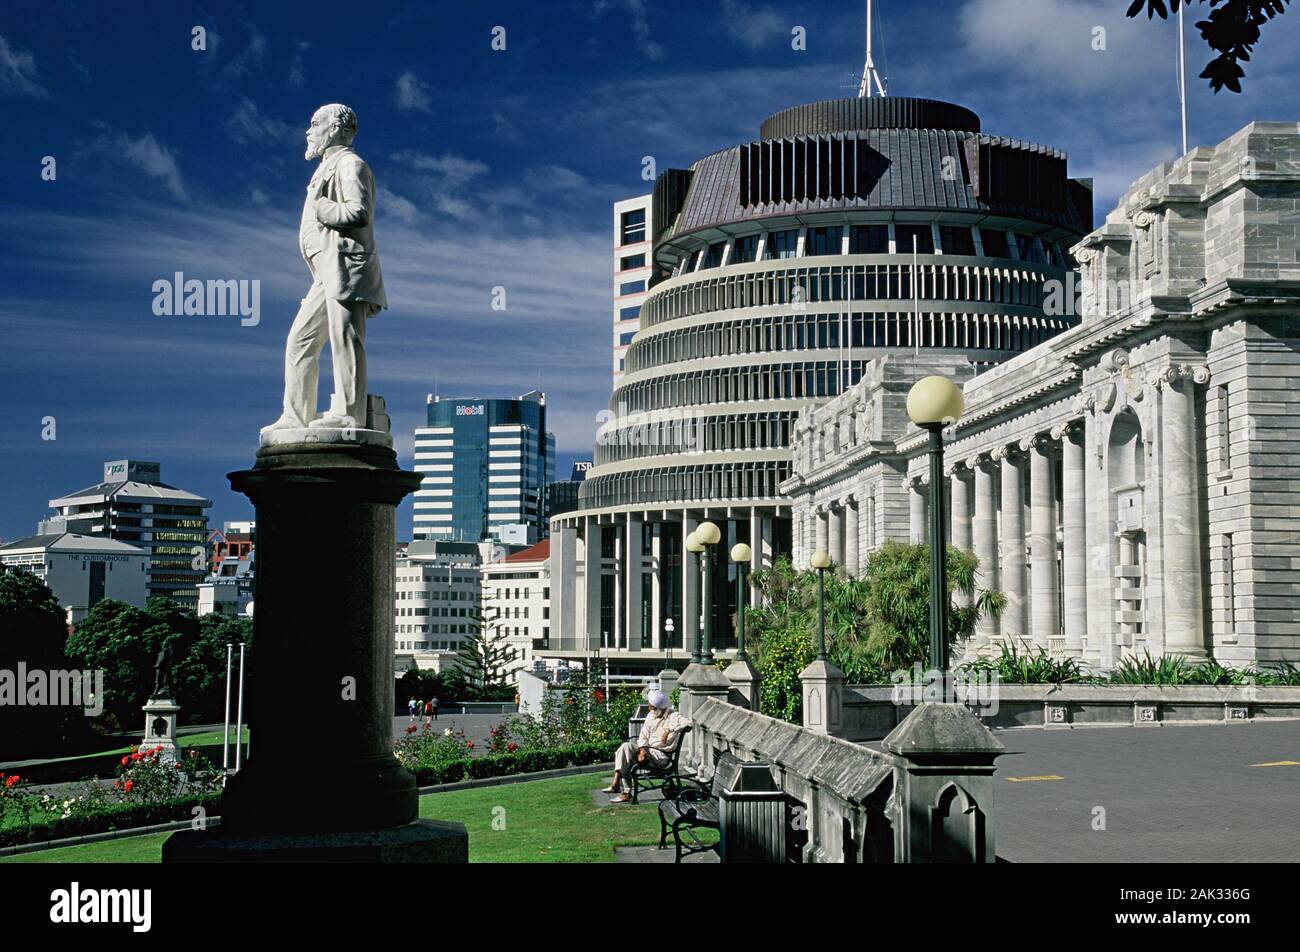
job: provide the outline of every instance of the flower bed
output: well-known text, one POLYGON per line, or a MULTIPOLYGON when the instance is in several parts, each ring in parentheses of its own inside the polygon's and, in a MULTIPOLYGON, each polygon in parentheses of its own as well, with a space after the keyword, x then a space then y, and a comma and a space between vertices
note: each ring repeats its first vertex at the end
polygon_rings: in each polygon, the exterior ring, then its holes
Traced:
POLYGON ((31 793, 21 776, 0 774, 0 847, 103 832, 193 817, 195 806, 210 814, 219 812, 220 772, 193 750, 178 764, 162 759, 160 747, 148 748, 134 748, 117 764, 117 776, 111 788, 90 779, 83 781, 80 793, 65 797, 31 793))

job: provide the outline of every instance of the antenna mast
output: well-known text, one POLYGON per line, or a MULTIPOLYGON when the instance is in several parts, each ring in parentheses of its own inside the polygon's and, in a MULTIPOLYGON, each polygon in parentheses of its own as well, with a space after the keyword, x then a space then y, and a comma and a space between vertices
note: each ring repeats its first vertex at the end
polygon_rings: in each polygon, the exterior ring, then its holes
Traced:
POLYGON ((872 0, 866 0, 866 47, 864 68, 858 94, 858 98, 870 98, 873 94, 872 90, 874 85, 876 96, 885 97, 887 92, 873 61, 873 5, 872 0))

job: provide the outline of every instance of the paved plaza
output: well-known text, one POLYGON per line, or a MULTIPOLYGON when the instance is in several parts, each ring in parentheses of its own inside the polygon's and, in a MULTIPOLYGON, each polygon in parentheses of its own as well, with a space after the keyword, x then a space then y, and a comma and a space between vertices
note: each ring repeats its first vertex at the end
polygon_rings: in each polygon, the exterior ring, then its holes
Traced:
POLYGON ((1011 862, 1195 862, 1300 861, 1300 721, 1268 723, 1059 730, 1026 729, 995 732, 1009 752, 998 759, 996 795, 997 853, 1011 862), (1096 807, 1104 808, 1105 830, 1093 830, 1096 807))

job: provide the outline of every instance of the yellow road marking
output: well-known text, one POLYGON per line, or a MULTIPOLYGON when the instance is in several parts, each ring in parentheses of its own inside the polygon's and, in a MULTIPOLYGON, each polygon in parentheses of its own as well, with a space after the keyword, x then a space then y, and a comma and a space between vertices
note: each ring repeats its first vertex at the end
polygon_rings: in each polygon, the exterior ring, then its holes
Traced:
POLYGON ((1006 778, 1008 782, 1027 782, 1064 780, 1064 777, 1059 775, 1035 775, 1037 776, 1011 777, 1006 778))
POLYGON ((1300 766, 1300 761, 1287 760, 1280 761, 1252 764, 1251 767, 1266 767, 1289 766, 1300 766))

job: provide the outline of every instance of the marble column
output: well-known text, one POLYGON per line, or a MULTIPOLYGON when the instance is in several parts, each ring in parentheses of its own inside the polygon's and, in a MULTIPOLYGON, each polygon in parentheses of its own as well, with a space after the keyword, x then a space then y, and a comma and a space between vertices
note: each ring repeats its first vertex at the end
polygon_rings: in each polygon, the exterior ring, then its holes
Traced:
POLYGON ((924 489, 919 480, 915 480, 909 484, 909 541, 914 544, 921 544, 925 542, 926 534, 926 501, 924 493, 924 489))
POLYGON ((624 591, 625 616, 624 631, 626 648, 631 651, 641 651, 643 634, 643 573, 643 533, 641 516, 628 512, 624 535, 624 572, 625 576, 624 591))
POLYGON ((848 574, 855 577, 860 573, 860 540, 859 509, 860 503, 851 495, 845 502, 846 529, 845 552, 845 566, 848 574))
POLYGON ((603 561, 602 556, 602 542, 603 530, 597 517, 587 516, 584 530, 585 600, 586 604, 585 619, 585 637, 577 648, 595 654, 602 644, 601 622, 603 561))
POLYGON ((964 476, 964 467, 958 465, 950 469, 951 494, 950 511, 951 541, 953 546, 963 551, 970 551, 972 547, 972 529, 970 507, 970 487, 964 476))
POLYGON ((682 622, 679 627, 682 649, 689 655, 694 652, 700 616, 701 578, 699 557, 686 550, 686 538, 698 527, 699 521, 683 511, 681 552, 682 560, 682 622))
POLYGON ((828 507, 827 515, 828 519, 828 550, 834 567, 840 567, 844 565, 844 544, 843 533, 844 515, 843 508, 837 505, 828 507))
MULTIPOLYGON (((996 486, 990 461, 981 459, 973 463, 974 483, 973 548, 979 564, 977 575, 977 589, 996 590, 1000 587, 998 559, 997 507, 996 486)), ((986 615, 977 622, 976 634, 977 644, 986 645, 997 635, 999 626, 996 619, 986 615)))
MULTIPOLYGON (((958 464, 948 468, 950 483, 950 539, 953 547, 965 552, 972 551, 972 528, 970 514, 969 486, 963 477, 964 467, 958 464)), ((970 596, 955 590, 952 594, 954 602, 959 605, 970 605, 970 596)))
POLYGON ((1006 596, 1007 604, 1001 619, 1001 635, 1006 644, 1025 640, 1028 626, 1025 575, 1025 550, 1023 494, 1023 474, 1018 449, 1011 446, 1002 446, 994 453, 1000 464, 1001 494, 1001 518, 999 572, 1002 590, 1006 596))
POLYGON ((1200 539, 1199 485, 1196 448, 1195 384, 1209 380, 1205 368, 1170 367, 1162 377, 1161 438, 1163 453, 1160 483, 1163 495, 1161 526, 1164 555, 1163 571, 1164 597, 1165 648, 1166 654, 1182 654, 1192 658, 1205 658, 1206 650, 1202 598, 1202 567, 1200 539))
POLYGON ((1055 492, 1053 481, 1053 443, 1043 435, 1021 444, 1030 456, 1030 498, 1031 620, 1029 635, 1035 647, 1049 648, 1051 639, 1059 636, 1055 492))
POLYGON ((1087 623, 1087 552, 1086 531, 1087 509, 1084 451, 1077 425, 1066 425, 1053 433, 1062 442, 1062 564, 1064 611, 1062 622, 1066 657, 1078 657, 1082 655, 1087 623))
POLYGON ((813 552, 820 551, 829 551, 828 538, 828 522, 830 514, 826 508, 818 506, 815 516, 815 538, 813 552))

